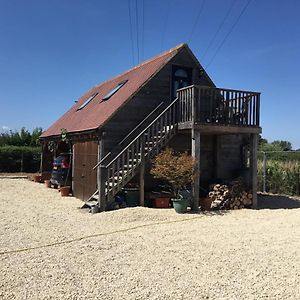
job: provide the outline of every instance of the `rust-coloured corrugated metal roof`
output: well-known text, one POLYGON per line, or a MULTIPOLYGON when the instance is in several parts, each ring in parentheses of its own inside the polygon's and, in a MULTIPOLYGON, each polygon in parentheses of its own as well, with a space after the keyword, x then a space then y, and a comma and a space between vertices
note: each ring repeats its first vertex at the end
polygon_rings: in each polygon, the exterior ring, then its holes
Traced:
POLYGON ((96 129, 103 125, 108 119, 150 79, 172 58, 174 57, 181 48, 185 47, 185 43, 180 45, 149 60, 133 68, 128 71, 94 87, 81 97, 77 103, 40 136, 42 138, 59 135, 61 134, 61 129, 63 128, 70 132, 79 132, 96 129), (106 101, 102 101, 102 98, 121 82, 125 80, 128 80, 125 85, 106 101), (98 93, 83 109, 79 110, 78 109, 85 101, 95 93, 98 93))

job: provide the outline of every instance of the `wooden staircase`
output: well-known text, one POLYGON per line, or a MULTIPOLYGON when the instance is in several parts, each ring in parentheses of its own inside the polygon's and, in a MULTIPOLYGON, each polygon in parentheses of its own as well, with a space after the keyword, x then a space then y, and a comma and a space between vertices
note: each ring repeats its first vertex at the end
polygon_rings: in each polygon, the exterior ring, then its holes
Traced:
POLYGON ((168 106, 143 130, 112 159, 109 161, 109 156, 101 160, 94 168, 94 169, 98 168, 98 176, 100 180, 98 182, 98 189, 87 201, 84 206, 85 207, 99 206, 100 210, 105 210, 110 203, 114 200, 114 197, 144 166, 145 162, 159 152, 162 147, 164 147, 177 132, 177 108, 178 98, 177 98, 168 106))

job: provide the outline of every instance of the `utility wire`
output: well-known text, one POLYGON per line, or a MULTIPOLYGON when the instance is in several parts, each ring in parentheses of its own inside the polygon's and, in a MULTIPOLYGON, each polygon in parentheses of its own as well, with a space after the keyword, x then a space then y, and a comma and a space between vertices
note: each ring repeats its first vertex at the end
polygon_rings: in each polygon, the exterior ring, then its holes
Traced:
POLYGON ((240 19, 245 12, 249 5, 252 0, 248 0, 248 1, 244 7, 236 20, 233 24, 228 32, 225 36, 221 43, 215 52, 213 56, 209 62, 206 66, 207 69, 211 64, 218 53, 233 30, 238 23, 240 19))
POLYGON ((164 44, 165 34, 167 29, 169 16, 170 6, 170 0, 168 0, 167 7, 167 11, 166 16, 164 22, 164 27, 162 29, 162 34, 161 47, 161 51, 163 51, 164 44))
POLYGON ((136 19, 136 34, 137 50, 137 61, 138 65, 140 61, 139 55, 140 57, 139 42, 139 29, 138 14, 138 2, 137 0, 135 1, 136 19))
POLYGON ((128 0, 128 10, 129 16, 130 32, 131 47, 132 55, 132 66, 136 65, 135 64, 134 46, 133 35, 133 31, 132 20, 130 4, 130 0, 128 0))
POLYGON ((206 55, 208 52, 208 51, 214 42, 216 38, 224 24, 226 20, 229 16, 233 8, 233 7, 237 0, 233 0, 231 5, 228 10, 220 24, 217 30, 213 36, 204 52, 202 59, 202 62, 206 56, 206 55))
POLYGON ((199 10, 196 18, 191 31, 188 39, 188 43, 189 43, 196 28, 196 26, 198 22, 199 19, 204 7, 205 1, 206 0, 203 0, 199 10))
POLYGON ((144 60, 144 33, 145 29, 144 31, 145 25, 144 27, 145 19, 145 10, 144 8, 145 4, 144 0, 142 2, 142 60, 144 60))

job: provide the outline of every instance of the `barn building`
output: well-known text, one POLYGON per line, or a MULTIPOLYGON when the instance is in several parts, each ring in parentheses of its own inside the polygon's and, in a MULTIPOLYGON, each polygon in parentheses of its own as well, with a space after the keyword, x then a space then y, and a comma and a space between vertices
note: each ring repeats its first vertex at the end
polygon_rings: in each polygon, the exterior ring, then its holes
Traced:
POLYGON ((54 143, 58 145, 54 155, 66 150, 66 145, 61 140, 62 129, 67 133, 70 149, 72 153, 72 188, 74 196, 85 201, 96 199, 101 210, 105 210, 108 204, 120 190, 131 182, 138 184, 140 191, 140 204, 144 205, 145 191, 151 190, 155 182, 149 173, 149 163, 154 155, 167 146, 177 151, 186 151, 194 156, 198 163, 193 190, 194 203, 192 208, 197 210, 199 195, 210 183, 230 180, 242 175, 245 182, 253 191, 253 206, 256 206, 257 169, 256 164, 258 136, 261 131, 259 124, 260 93, 222 88, 217 88, 186 43, 182 44, 138 65, 124 73, 93 87, 86 93, 60 118, 42 134, 43 154, 42 171, 50 170, 53 153, 49 152, 49 144, 54 143))

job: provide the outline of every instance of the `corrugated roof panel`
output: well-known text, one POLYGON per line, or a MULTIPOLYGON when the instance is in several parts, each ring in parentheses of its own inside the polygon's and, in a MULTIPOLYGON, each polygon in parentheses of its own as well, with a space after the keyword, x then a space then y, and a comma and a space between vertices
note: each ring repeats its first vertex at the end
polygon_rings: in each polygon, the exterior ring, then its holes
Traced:
POLYGON ((103 125, 131 96, 135 93, 155 74, 171 59, 184 44, 182 44, 174 48, 143 63, 128 71, 94 87, 79 99, 77 103, 41 135, 42 138, 58 135, 61 133, 61 129, 64 128, 69 132, 78 132, 96 129, 103 125), (111 91, 121 82, 127 80, 126 84, 123 86, 106 101, 103 101, 103 97, 111 91), (78 110, 94 93, 99 93, 85 106, 79 110, 78 110))

